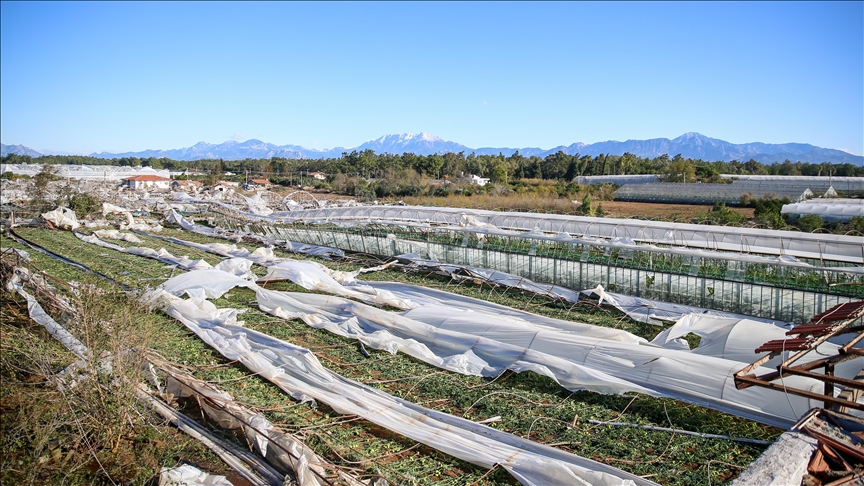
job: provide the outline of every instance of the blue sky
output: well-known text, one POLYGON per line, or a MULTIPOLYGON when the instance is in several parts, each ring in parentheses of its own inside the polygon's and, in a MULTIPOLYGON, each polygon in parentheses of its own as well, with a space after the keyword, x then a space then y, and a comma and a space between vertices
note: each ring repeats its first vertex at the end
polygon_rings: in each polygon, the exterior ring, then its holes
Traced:
POLYGON ((38 150, 80 153, 180 148, 196 143, 255 138, 277 144, 294 144, 317 148, 352 147, 385 134, 429 132, 471 147, 550 147, 577 142, 675 137, 691 131, 733 142, 799 142, 864 153, 864 2, 598 3, 391 3, 133 3, 1 2, 0 23, 0 138, 4 144, 22 144, 38 150))

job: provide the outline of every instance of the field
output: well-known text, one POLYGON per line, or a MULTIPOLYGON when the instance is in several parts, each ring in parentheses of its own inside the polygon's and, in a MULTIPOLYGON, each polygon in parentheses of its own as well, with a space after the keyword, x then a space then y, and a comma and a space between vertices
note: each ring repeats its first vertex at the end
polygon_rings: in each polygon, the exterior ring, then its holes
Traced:
MULTIPOLYGON (((311 327, 299 320, 282 320, 256 309, 253 292, 237 288, 213 303, 221 307, 241 308, 246 326, 311 350, 324 365, 337 373, 415 403, 475 421, 491 420, 488 426, 602 462, 664 484, 718 484, 730 481, 764 450, 765 446, 636 428, 591 424, 588 420, 621 422, 772 441, 781 431, 679 401, 638 395, 618 396, 566 391, 550 379, 530 372, 516 374, 509 372, 490 379, 453 374, 403 355, 363 349, 354 342, 311 327)), ((174 320, 158 312, 150 312, 145 320, 158 338, 150 341, 148 347, 201 379, 215 384, 278 426, 303 438, 316 452, 356 476, 367 479, 380 475, 398 484, 507 484, 516 482, 501 468, 487 470, 451 457, 352 416, 341 416, 322 403, 316 409, 299 403, 262 378, 220 356, 174 320)), ((621 314, 588 305, 566 307, 535 296, 446 280, 435 276, 390 270, 362 275, 363 278, 406 282, 442 289, 549 316, 628 330, 650 340, 661 328, 631 321, 621 314)), ((155 261, 86 244, 67 232, 36 228, 18 228, 18 235, 134 289, 154 287, 177 270, 155 261)), ((18 482, 27 468, 64 467, 51 461, 40 462, 45 452, 28 452, 33 442, 23 441, 4 445, 4 465, 10 456, 22 462, 21 468, 3 467, 2 482, 18 482)), ((34 266, 63 281, 92 282, 117 294, 115 287, 35 250, 29 250, 34 266)), ((220 257, 145 236, 144 243, 136 244, 218 263, 220 257)), ((214 431, 245 446, 244 440, 223 431, 196 411, 194 402, 177 405, 214 431)), ((221 241, 168 228, 161 234, 200 242, 221 241)), ((3 360, 3 385, 23 380, 14 370, 15 363, 3 360)), ((338 270, 353 270, 363 266, 356 262, 315 260, 338 270)), ((78 484, 115 475, 84 469, 78 484)), ((9 418, 21 416, 4 409, 3 432, 23 427, 9 418)), ((169 455, 151 454, 167 463, 197 456, 175 452, 169 455)), ((304 291, 292 283, 267 284, 275 290, 304 291)), ((16 346, 16 334, 3 333, 3 349, 16 346)), ((103 445, 96 455, 106 463, 113 448, 103 445)), ((134 439, 136 431, 149 425, 137 424, 118 441, 134 439)), ((2 248, 23 248, 20 244, 4 236, 2 248)), ((9 325, 35 333, 31 326, 19 319, 9 325)), ((6 292, 4 300, 15 303, 20 315, 20 300, 6 292)), ((44 346, 58 347, 43 335, 38 335, 44 346)), ((118 297, 115 305, 139 307, 118 297)), ((155 473, 155 461, 139 476, 155 473)), ((42 431, 47 443, 54 439, 51 431, 42 431)), ((208 464, 205 450, 198 462, 208 464)), ((62 348, 52 352, 62 357, 62 348)), ((278 252, 282 256, 301 257, 278 252)))
MULTIPOLYGON (((639 217, 645 219, 689 220, 711 209, 708 206, 673 204, 628 202, 624 201, 603 201, 602 203, 606 216, 616 218, 628 218, 639 217)), ((753 218, 754 208, 730 208, 749 218, 753 218)))

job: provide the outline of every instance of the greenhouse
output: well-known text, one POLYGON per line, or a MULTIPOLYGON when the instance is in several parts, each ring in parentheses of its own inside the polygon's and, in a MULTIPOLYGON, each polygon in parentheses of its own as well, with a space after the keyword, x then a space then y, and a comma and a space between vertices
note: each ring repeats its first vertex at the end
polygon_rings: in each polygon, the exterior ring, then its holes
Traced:
POLYGON ((629 175, 610 175, 588 176, 579 176, 573 179, 573 182, 583 185, 588 185, 606 183, 611 183, 616 185, 635 184, 640 184, 656 182, 660 181, 661 176, 654 174, 650 174, 646 175, 642 174, 633 174, 629 175))
POLYGON ((750 175, 722 174, 721 178, 735 180, 735 183, 748 182, 757 182, 771 184, 775 187, 779 187, 787 185, 791 185, 807 187, 816 192, 823 192, 833 186, 835 190, 850 194, 864 194, 864 177, 791 176, 773 175, 750 175))
POLYGON ((683 184, 679 183, 659 183, 627 184, 618 189, 615 193, 615 201, 622 201, 668 203, 695 204, 713 204, 717 202, 722 202, 729 205, 736 205, 741 203, 742 197, 746 194, 751 198, 758 199, 770 196, 781 198, 786 197, 793 201, 799 201, 814 194, 808 188, 795 185, 788 186, 757 182, 753 184, 746 181, 742 183, 722 184, 706 183, 683 184))
MULTIPOLYGON (((97 165, 56 165, 58 176, 65 178, 96 180, 106 180, 119 181, 125 178, 142 175, 154 175, 169 178, 169 171, 165 169, 155 169, 151 167, 144 167, 97 165)), ((17 175, 24 175, 33 176, 41 172, 43 168, 43 164, 1 164, 0 173, 10 172, 17 175)))
POLYGON ((810 203, 788 204, 783 206, 780 213, 796 216, 800 216, 812 214, 818 215, 825 221, 840 221, 847 222, 854 217, 864 217, 864 200, 857 200, 860 202, 855 204, 839 203, 835 203, 830 200, 822 200, 817 203, 810 203))
POLYGON ((611 292, 787 321, 800 320, 861 295, 864 284, 864 241, 859 237, 814 234, 644 221, 439 208, 370 206, 299 211, 268 217, 244 218, 230 212, 222 212, 217 224, 278 239, 326 246, 389 257, 411 254, 444 262, 492 269, 574 289, 586 289, 601 285, 611 292))

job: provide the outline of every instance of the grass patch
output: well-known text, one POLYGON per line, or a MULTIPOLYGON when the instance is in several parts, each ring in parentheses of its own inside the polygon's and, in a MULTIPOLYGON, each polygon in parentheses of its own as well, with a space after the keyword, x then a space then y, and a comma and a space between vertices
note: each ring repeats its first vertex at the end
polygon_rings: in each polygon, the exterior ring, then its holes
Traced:
MULTIPOLYGON (((707 465, 712 459, 746 467, 765 447, 633 428, 616 428, 590 425, 587 420, 611 420, 672 427, 706 433, 771 440, 781 431, 675 400, 638 396, 611 396, 588 392, 571 393, 545 377, 531 373, 514 374, 509 371, 495 379, 462 376, 435 368, 407 356, 369 350, 369 359, 360 352, 356 342, 312 328, 298 320, 286 321, 257 310, 253 291, 236 288, 213 303, 243 309, 246 326, 312 350, 325 366, 347 377, 420 404, 477 421, 500 415, 502 420, 488 425, 606 463, 665 484, 707 484, 707 465)), ((229 363, 175 321, 156 312, 151 319, 160 330, 159 339, 151 346, 170 360, 184 364, 198 378, 213 382, 243 402, 261 410, 272 422, 305 438, 316 452, 338 464, 356 468, 367 474, 382 474, 395 482, 426 484, 466 484, 481 478, 486 471, 382 430, 365 421, 339 416, 323 404, 316 409, 296 403, 280 390, 237 364, 229 363)), ((391 280, 434 287, 553 317, 625 329, 650 340, 662 328, 633 322, 612 311, 584 305, 574 307, 538 301, 535 296, 470 284, 460 284, 440 277, 391 270, 361 276, 371 280, 391 280)), ((142 280, 152 273, 166 272, 162 264, 147 268, 144 258, 114 252, 109 260, 100 255, 107 250, 56 235, 46 230, 28 230, 28 236, 58 252, 113 276, 121 271, 138 289, 157 281, 142 280)), ((713 463, 710 481, 716 483, 733 480, 740 470, 713 463)), ((204 243, 226 241, 165 228, 163 234, 204 243)), ((505 472, 497 471, 483 479, 482 484, 513 482, 505 472)), ((357 269, 359 265, 308 258, 342 270, 357 269)), ((284 282, 267 285, 275 290, 304 291, 294 284, 284 282)), ((49 257, 30 251, 38 264, 58 268, 49 257)), ((277 255, 300 259, 304 257, 276 250, 277 255)), ((191 248, 181 247, 192 258, 191 248)))

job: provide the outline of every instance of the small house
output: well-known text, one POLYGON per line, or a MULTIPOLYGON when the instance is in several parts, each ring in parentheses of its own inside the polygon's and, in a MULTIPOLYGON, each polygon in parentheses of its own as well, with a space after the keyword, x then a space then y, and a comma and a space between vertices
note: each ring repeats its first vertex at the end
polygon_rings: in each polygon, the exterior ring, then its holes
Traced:
POLYGON ((326 174, 319 172, 310 172, 312 173, 308 173, 308 176, 313 178, 317 180, 325 180, 326 178, 326 174))
POLYGON ((473 174, 469 174, 469 175, 462 178, 461 181, 469 183, 473 185, 481 186, 485 186, 490 180, 489 178, 483 178, 473 174))
POLYGON ((261 188, 266 188, 271 185, 270 181, 266 179, 251 179, 244 185, 244 189, 249 190, 261 188))

